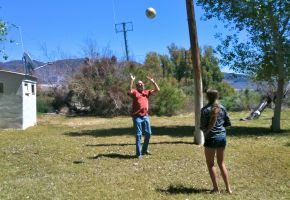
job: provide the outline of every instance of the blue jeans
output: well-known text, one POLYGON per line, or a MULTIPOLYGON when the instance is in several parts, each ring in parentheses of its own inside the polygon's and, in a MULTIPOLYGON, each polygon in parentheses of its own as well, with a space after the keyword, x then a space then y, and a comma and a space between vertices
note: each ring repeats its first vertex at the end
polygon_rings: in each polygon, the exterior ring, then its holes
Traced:
POLYGON ((143 154, 141 153, 147 152, 150 138, 151 134, 151 127, 148 115, 144 116, 133 116, 133 119, 134 127, 136 135, 136 155, 139 156, 143 154), (141 151, 141 142, 143 130, 144 129, 145 134, 144 143, 141 151))

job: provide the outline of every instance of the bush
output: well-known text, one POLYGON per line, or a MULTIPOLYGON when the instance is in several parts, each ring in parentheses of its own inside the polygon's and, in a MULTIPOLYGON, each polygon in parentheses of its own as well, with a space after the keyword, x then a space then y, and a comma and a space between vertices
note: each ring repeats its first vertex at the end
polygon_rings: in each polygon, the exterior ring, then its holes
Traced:
POLYGON ((234 96, 230 96, 224 97, 224 98, 220 100, 222 105, 229 111, 238 111, 242 110, 241 103, 241 102, 238 96, 236 95, 232 95, 234 96))
POLYGON ((235 111, 250 110, 254 109, 260 102, 261 97, 259 93, 258 92, 246 89, 247 90, 242 90, 238 92, 233 95, 231 95, 224 97, 221 99, 221 103, 225 106, 227 110, 231 111, 235 111))
POLYGON ((239 91, 238 95, 241 100, 241 104, 242 110, 251 110, 257 107, 261 100, 261 95, 257 92, 252 90, 247 89, 239 91))
POLYGON ((50 95, 53 99, 51 104, 55 111, 57 111, 61 110, 61 108, 69 105, 69 93, 65 87, 56 87, 55 89, 54 87, 50 93, 50 95))
POLYGON ((194 79, 192 79, 186 78, 188 79, 182 78, 179 83, 179 85, 182 90, 185 94, 187 96, 194 96, 194 91, 195 93, 194 86, 194 79))
POLYGON ((37 112, 42 113, 44 113, 53 112, 52 101, 53 99, 49 97, 40 95, 38 96, 37 97, 37 112))
POLYGON ((113 59, 105 57, 95 59, 91 65, 86 65, 82 67, 79 74, 74 75, 71 79, 69 83, 70 94, 71 94, 69 103, 73 109, 77 112, 81 112, 94 115, 107 117, 128 114, 128 106, 129 98, 127 94, 126 95, 129 83, 128 77, 124 82, 122 74, 118 71, 118 67, 113 59), (123 89, 126 87, 126 90, 123 89))
POLYGON ((182 90, 177 87, 176 82, 172 80, 172 81, 168 80, 164 80, 160 81, 159 85, 160 87, 160 91, 156 96, 155 98, 152 98, 151 105, 151 110, 153 114, 157 114, 159 116, 165 115, 166 116, 171 116, 178 113, 183 107, 185 102, 186 96, 182 90))

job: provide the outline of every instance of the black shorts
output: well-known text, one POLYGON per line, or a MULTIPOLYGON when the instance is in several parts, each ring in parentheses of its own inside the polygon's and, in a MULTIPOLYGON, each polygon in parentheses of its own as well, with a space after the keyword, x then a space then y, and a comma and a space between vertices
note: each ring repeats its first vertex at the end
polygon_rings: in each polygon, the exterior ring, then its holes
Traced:
POLYGON ((226 146, 226 137, 218 137, 214 138, 210 138, 205 140, 204 147, 211 148, 225 148, 226 146))

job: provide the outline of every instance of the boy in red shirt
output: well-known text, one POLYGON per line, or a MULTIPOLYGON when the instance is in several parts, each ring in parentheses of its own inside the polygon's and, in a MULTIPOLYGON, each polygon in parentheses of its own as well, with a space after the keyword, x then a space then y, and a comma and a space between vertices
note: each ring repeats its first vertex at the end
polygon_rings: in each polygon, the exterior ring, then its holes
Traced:
POLYGON ((149 96, 156 92, 156 91, 160 91, 160 88, 151 76, 147 76, 147 79, 151 81, 154 86, 154 89, 150 90, 148 90, 144 89, 144 84, 140 79, 136 84, 136 89, 133 89, 133 85, 135 78, 134 76, 130 74, 131 82, 130 80, 130 85, 128 93, 128 95, 132 97, 133 101, 132 112, 132 116, 134 127, 136 134, 136 155, 138 158, 142 158, 142 154, 143 155, 149 154, 148 149, 149 142, 151 134, 151 127, 148 114, 149 106, 149 96), (144 141, 144 143, 141 150, 141 141, 143 129, 141 128, 144 127, 145 136, 144 141))

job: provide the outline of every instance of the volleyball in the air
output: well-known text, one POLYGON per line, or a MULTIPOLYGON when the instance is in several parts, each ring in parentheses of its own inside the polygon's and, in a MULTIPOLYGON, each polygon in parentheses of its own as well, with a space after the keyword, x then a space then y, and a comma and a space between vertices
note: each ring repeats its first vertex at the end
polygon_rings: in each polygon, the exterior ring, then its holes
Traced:
POLYGON ((150 7, 146 9, 146 13, 145 11, 147 17, 151 19, 152 19, 156 16, 156 12, 154 8, 150 7))

